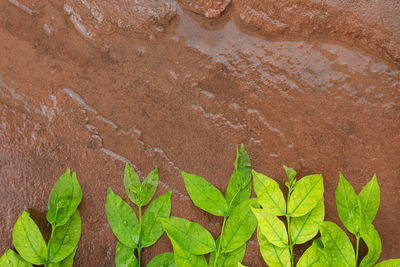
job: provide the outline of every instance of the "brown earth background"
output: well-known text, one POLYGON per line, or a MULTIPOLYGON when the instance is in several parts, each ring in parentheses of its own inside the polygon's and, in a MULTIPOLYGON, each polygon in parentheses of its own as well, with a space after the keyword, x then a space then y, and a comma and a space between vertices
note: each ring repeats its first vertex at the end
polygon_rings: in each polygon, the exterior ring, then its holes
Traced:
MULTIPOLYGON (((197 0, 27 0, 0 0, 0 255, 12 246, 12 227, 23 210, 29 210, 43 232, 49 236, 50 228, 45 219, 49 194, 55 182, 68 166, 77 173, 84 195, 80 208, 83 222, 82 236, 74 266, 113 266, 116 240, 107 222, 104 205, 108 186, 127 200, 123 186, 124 161, 130 161, 141 177, 158 165, 160 172, 160 184, 157 196, 172 189, 172 214, 199 222, 217 238, 223 221, 195 207, 189 199, 179 172, 183 170, 203 176, 224 192, 231 174, 237 145, 243 143, 250 155, 254 169, 276 179, 283 185, 285 176, 282 165, 287 165, 297 170, 300 176, 315 173, 323 173, 325 189, 326 219, 339 223, 334 196, 339 172, 343 173, 359 192, 376 172, 381 188, 381 205, 374 224, 381 235, 383 250, 381 260, 399 256, 400 238, 400 123, 400 2, 396 0, 197 0)), ((248 244, 244 265, 265 266, 254 235, 248 244)), ((142 252, 145 265, 154 255, 173 250, 165 234, 159 242, 142 252)), ((295 248, 295 258, 299 258, 308 244, 295 248)), ((367 252, 362 243, 362 254, 367 252)))

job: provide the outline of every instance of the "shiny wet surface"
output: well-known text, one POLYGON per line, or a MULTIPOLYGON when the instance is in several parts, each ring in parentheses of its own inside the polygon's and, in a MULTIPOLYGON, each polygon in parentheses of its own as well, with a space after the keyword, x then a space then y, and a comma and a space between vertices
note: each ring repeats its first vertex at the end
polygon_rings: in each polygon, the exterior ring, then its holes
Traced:
MULTIPOLYGON (((129 31, 144 24, 132 24, 127 14, 120 26, 88 23, 72 0, 63 5, 54 1, 22 6, 3 1, 0 5, 0 212, 0 254, 12 245, 11 234, 13 224, 24 209, 31 210, 43 232, 49 232, 44 216, 50 191, 55 181, 68 166, 77 173, 85 196, 80 207, 83 223, 83 233, 76 259, 76 266, 112 266, 116 241, 105 218, 104 205, 108 186, 126 199, 123 187, 123 162, 129 160, 142 177, 155 166, 159 166, 161 183, 158 194, 173 190, 172 215, 184 217, 199 222, 217 236, 221 227, 222 220, 197 209, 189 200, 179 170, 200 174, 224 191, 233 169, 236 144, 244 143, 250 155, 254 169, 275 178, 283 184, 284 179, 283 163, 294 168, 301 174, 322 173, 325 179, 326 219, 338 222, 334 194, 340 171, 348 178, 358 193, 376 172, 381 188, 381 205, 375 223, 383 242, 382 259, 398 257, 400 204, 399 168, 400 68, 395 63, 368 50, 336 39, 298 38, 267 38, 241 23, 232 7, 219 18, 212 21, 184 10, 179 5, 167 6, 161 12, 168 21, 139 33, 129 31)), ((253 266, 264 265, 254 236, 248 246, 244 263, 253 266)), ((145 264, 156 254, 173 250, 168 240, 164 235, 158 244, 143 251, 145 264)))

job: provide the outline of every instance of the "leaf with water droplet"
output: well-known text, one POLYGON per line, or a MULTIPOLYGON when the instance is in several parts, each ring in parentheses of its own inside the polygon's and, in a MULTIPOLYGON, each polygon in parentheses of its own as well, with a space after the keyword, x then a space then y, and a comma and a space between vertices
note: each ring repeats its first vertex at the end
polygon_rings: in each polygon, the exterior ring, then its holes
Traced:
POLYGON ((141 183, 138 175, 137 174, 129 164, 127 161, 125 165, 124 179, 124 183, 126 192, 130 200, 138 206, 140 205, 140 202, 139 195, 141 183))
POLYGON ((155 168, 154 170, 150 172, 144 180, 141 186, 140 187, 140 193, 139 197, 140 205, 143 206, 147 205, 150 202, 154 195, 158 186, 159 181, 158 172, 158 168, 155 168))
POLYGON ((373 225, 371 223, 368 225, 362 225, 360 233, 362 239, 363 239, 366 244, 368 248, 368 253, 362 260, 359 266, 362 267, 369 267, 376 263, 380 257, 382 251, 382 247, 381 240, 379 234, 373 225))
POLYGON ((377 213, 379 207, 380 201, 380 188, 377 179, 376 175, 373 176, 373 177, 367 185, 363 188, 359 194, 359 198, 361 203, 361 212, 363 220, 365 225, 367 225, 373 222, 377 213))
POLYGON ((76 247, 73 253, 72 253, 63 260, 60 262, 55 263, 51 263, 47 266, 50 267, 73 267, 73 262, 76 252, 77 247, 76 247))
POLYGON ((259 227, 257 230, 257 238, 259 243, 260 249, 260 251, 265 262, 271 267, 290 267, 290 254, 289 249, 286 245, 286 247, 278 247, 269 242, 267 238, 263 235, 259 227))
POLYGON ((77 210, 68 221, 63 226, 55 228, 54 232, 49 241, 48 247, 49 263, 55 263, 60 262, 74 252, 79 242, 81 235, 81 218, 78 210, 77 210))
POLYGON ((174 258, 176 266, 181 267, 207 267, 207 262, 204 256, 202 255, 196 255, 191 253, 178 245, 175 241, 171 239, 171 242, 173 246, 174 252, 174 258))
POLYGON ((10 249, 6 251, 6 253, 1 257, 0 258, 0 267, 32 267, 32 265, 26 261, 21 257, 14 251, 10 249))
POLYGON ((127 246, 131 248, 136 248, 138 243, 139 239, 140 230, 138 220, 134 211, 122 198, 113 192, 111 188, 109 188, 106 203, 106 212, 109 223, 113 232, 120 242, 127 246))
POLYGON ((400 259, 388 259, 390 260, 383 261, 375 265, 374 267, 399 267, 400 265, 400 259))
POLYGON ((126 246, 120 242, 118 242, 117 245, 116 250, 116 254, 115 259, 116 267, 141 267, 138 265, 138 261, 135 255, 135 249, 131 248, 130 248, 126 246))
POLYGON ((60 226, 64 225, 75 212, 80 203, 82 199, 82 191, 78 181, 75 173, 73 173, 71 177, 70 169, 67 170, 57 181, 53 188, 49 199, 48 206, 48 210, 46 218, 53 225, 60 226))
POLYGON ((172 252, 168 252, 166 253, 160 254, 156 256, 148 263, 146 267, 174 267, 176 266, 174 258, 174 254, 172 252))

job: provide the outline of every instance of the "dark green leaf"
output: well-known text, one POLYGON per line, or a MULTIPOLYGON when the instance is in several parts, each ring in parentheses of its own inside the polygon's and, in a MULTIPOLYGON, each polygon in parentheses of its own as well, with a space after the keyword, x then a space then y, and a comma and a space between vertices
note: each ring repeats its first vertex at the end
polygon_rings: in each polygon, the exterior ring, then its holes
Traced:
POLYGON ((344 225, 350 233, 356 234, 359 232, 361 223, 361 216, 360 201, 354 190, 352 186, 341 173, 339 181, 335 194, 336 196, 336 201, 338 213, 340 218, 344 225))
POLYGON ((235 162, 235 168, 228 185, 225 196, 226 201, 228 205, 228 216, 234 208, 243 201, 249 199, 251 194, 251 162, 249 157, 242 144, 239 152, 238 150, 235 162))
POLYGON ((400 259, 391 259, 389 260, 388 260, 381 262, 374 266, 377 267, 399 267, 400 265, 400 259))
POLYGON ((80 239, 81 233, 81 218, 78 210, 77 209, 68 222, 61 227, 57 227, 54 232, 49 241, 49 248, 48 255, 50 263, 56 263, 61 261, 70 255, 75 251, 80 239))
POLYGON ((151 172, 150 172, 146 178, 144 180, 141 186, 140 187, 140 202, 141 206, 144 206, 148 204, 153 197, 155 193, 158 186, 159 180, 158 173, 158 169, 156 168, 151 172))
POLYGON ((156 256, 148 263, 146 267, 174 267, 176 266, 174 258, 174 253, 170 252, 166 253, 160 254, 156 256))
POLYGON ((324 202, 322 198, 319 203, 311 212, 307 214, 300 217, 295 217, 290 220, 290 232, 292 240, 294 244, 301 244, 306 242, 310 240, 317 234, 320 224, 323 222, 325 213, 324 202))
POLYGON ((48 210, 46 218, 52 225, 61 226, 65 224, 68 220, 75 212, 82 199, 82 191, 78 181, 75 173, 71 176, 69 168, 58 180, 54 186, 51 193, 48 204, 48 210))
POLYGON ((28 212, 24 211, 15 224, 13 230, 13 242, 16 249, 22 258, 31 263, 36 265, 40 265, 44 264, 47 260, 47 249, 46 244, 38 227, 35 223, 30 217, 28 212))
POLYGON ((131 248, 136 248, 138 243, 140 230, 138 220, 134 211, 124 200, 113 192, 111 188, 109 188, 106 203, 106 212, 109 223, 113 232, 120 242, 127 246, 131 248))
MULTIPOLYGON (((235 266, 237 263, 242 261, 244 257, 246 249, 246 244, 244 244, 244 245, 238 248, 237 249, 227 253, 220 253, 217 259, 216 264, 215 266, 222 267, 228 267, 235 266)), ((214 250, 210 255, 209 262, 209 266, 214 266, 215 261, 216 253, 214 250)), ((216 242, 217 247, 218 247, 220 239, 220 237, 219 237, 216 242)))
POLYGON ((206 254, 216 249, 215 242, 211 234, 204 228, 201 225, 182 218, 174 217, 168 218, 159 218, 164 229, 168 235, 172 242, 173 241, 177 244, 184 250, 197 255, 206 254))
POLYGON ((269 213, 276 216, 283 216, 286 212, 286 202, 277 182, 270 178, 253 170, 252 171, 254 183, 254 190, 258 198, 258 201, 263 208, 269 213))
POLYGON ((257 226, 257 220, 250 208, 250 205, 254 205, 256 203, 255 199, 252 199, 244 201, 234 208, 230 216, 226 222, 225 228, 223 233, 222 240, 221 248, 223 253, 231 252, 246 244, 253 234, 257 226))
POLYGON ((6 253, 1 257, 0 258, 0 267, 32 267, 32 265, 31 264, 27 262, 14 251, 10 249, 6 251, 6 253))
POLYGON ((258 222, 259 228, 261 232, 266 239, 275 246, 284 248, 288 246, 288 237, 284 223, 279 219, 275 216, 262 209, 257 209, 251 208, 256 217, 258 222))
POLYGON ((118 242, 117 245, 116 250, 116 254, 115 259, 116 267, 141 267, 138 265, 138 261, 135 255, 135 249, 131 248, 130 248, 126 246, 120 242, 118 242))
POLYGON ((169 217, 171 212, 171 198, 172 190, 160 196, 152 202, 146 210, 143 216, 142 221, 142 225, 141 236, 140 240, 142 247, 148 247, 154 244, 162 235, 164 231, 160 222, 158 219, 160 217, 169 217))
POLYGON ((47 266, 50 267, 73 267, 73 262, 75 255, 77 247, 73 253, 72 253, 66 258, 60 262, 56 263, 51 263, 47 266))
POLYGON ((194 204, 198 207, 214 215, 219 216, 223 216, 227 214, 228 207, 226 201, 220 191, 214 186, 203 178, 192 174, 181 172, 184 179, 185 185, 188 192, 194 204))
POLYGON ((374 175, 370 182, 363 188, 359 195, 359 197, 361 204, 361 213, 363 217, 365 225, 366 224, 367 225, 373 222, 378 210, 380 202, 380 189, 379 185, 377 181, 376 175, 374 175))
POLYGON ((321 238, 324 248, 325 253, 327 256, 332 267, 333 266, 342 266, 353 267, 356 265, 355 258, 355 254, 353 246, 345 232, 338 227, 334 222, 325 221, 320 225, 321 238))
POLYGON ((368 248, 368 253, 362 260, 359 266, 362 267, 369 267, 376 263, 380 257, 382 250, 382 246, 379 234, 373 225, 371 223, 368 225, 366 225, 362 227, 360 233, 362 238, 366 244, 368 248))
POLYGON ((124 175, 124 183, 126 192, 130 200, 138 206, 140 205, 139 195, 141 184, 139 177, 137 174, 129 164, 127 161, 126 163, 124 175))
POLYGON ((289 216, 294 217, 299 217, 304 215, 310 212, 319 202, 322 199, 324 191, 323 180, 322 175, 318 174, 306 176, 301 179, 297 182, 288 202, 288 208, 287 212, 289 216))
POLYGON ((265 262, 271 267, 290 267, 290 255, 289 248, 287 247, 279 247, 275 246, 268 241, 266 237, 262 234, 261 230, 258 227, 257 233, 257 237, 259 244, 260 247, 260 251, 265 262))
POLYGON ((172 240, 171 239, 172 246, 173 244, 174 253, 174 257, 175 263, 177 267, 207 267, 207 262, 204 256, 202 255, 195 255, 186 250, 178 245, 177 243, 172 240))

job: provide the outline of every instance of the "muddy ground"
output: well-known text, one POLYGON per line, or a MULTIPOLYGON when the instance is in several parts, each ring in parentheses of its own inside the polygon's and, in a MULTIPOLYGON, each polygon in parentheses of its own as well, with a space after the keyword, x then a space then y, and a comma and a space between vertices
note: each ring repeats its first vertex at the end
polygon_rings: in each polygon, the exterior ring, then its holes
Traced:
MULTIPOLYGON (((293 167, 302 175, 321 172, 324 177, 327 220, 339 222, 334 197, 339 172, 343 172, 358 192, 376 172, 381 188, 381 206, 374 224, 381 235, 383 247, 381 260, 400 256, 400 184, 400 120, 400 3, 395 0, 348 1, 256 0, 193 1, 189 0, 128 1, 118 0, 3 0, 0 6, 0 255, 12 245, 11 235, 13 225, 23 210, 30 210, 43 232, 49 235, 50 228, 44 219, 51 187, 68 166, 77 172, 84 196, 80 209, 83 221, 83 233, 75 261, 77 266, 113 266, 116 241, 106 219, 104 206, 108 186, 125 198, 122 179, 124 162, 129 160, 142 177, 155 167, 159 166, 161 183, 157 195, 173 189, 172 215, 195 220, 211 231, 216 238, 223 221, 196 208, 189 199, 179 172, 183 170, 203 176, 224 191, 233 169, 236 145, 243 142, 250 155, 254 169, 278 180, 282 186, 285 177, 282 165, 293 167)), ((255 237, 248 244, 244 265, 264 266, 255 237)), ((164 236, 156 245, 144 250, 143 259, 146 264, 156 254, 172 250, 169 240, 164 236)), ((298 259, 304 247, 296 249, 298 259)))

